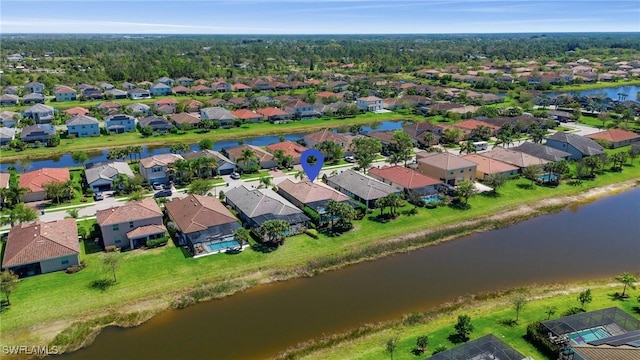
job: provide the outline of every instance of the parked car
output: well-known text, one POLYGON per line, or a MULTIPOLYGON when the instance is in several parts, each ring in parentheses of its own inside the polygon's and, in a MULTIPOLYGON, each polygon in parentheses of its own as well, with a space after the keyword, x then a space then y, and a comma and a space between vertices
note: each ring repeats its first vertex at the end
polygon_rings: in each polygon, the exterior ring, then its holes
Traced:
POLYGON ((236 172, 233 172, 230 177, 232 177, 230 178, 236 180, 240 179, 240 174, 236 172))
POLYGON ((346 161, 350 163, 355 163, 356 161, 355 157, 351 156, 347 156, 345 157, 345 161, 346 161))
POLYGON ((152 184, 152 188, 155 190, 162 190, 164 189, 164 185, 160 183, 156 182, 152 184))
POLYGON ((169 197, 172 195, 172 190, 161 190, 154 194, 154 198, 169 197))
POLYGON ((104 200, 104 196, 102 192, 95 192, 93 195, 93 197, 95 201, 99 201, 104 200))

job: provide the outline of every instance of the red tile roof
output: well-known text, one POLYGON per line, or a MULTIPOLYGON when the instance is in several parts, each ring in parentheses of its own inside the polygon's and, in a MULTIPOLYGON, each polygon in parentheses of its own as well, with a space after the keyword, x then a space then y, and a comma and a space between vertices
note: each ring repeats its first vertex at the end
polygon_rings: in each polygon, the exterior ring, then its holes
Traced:
POLYGON ((255 111, 267 117, 278 116, 284 116, 288 114, 282 110, 279 109, 274 107, 270 107, 266 108, 262 108, 255 111))
POLYGON ((74 107, 63 111, 67 114, 73 116, 80 116, 89 114, 91 112, 87 109, 82 107, 74 107))
POLYGON ((169 216, 176 224, 182 233, 187 234, 206 230, 213 227, 225 224, 234 223, 238 221, 228 209, 214 197, 197 195, 189 195, 188 197, 180 199, 175 199, 165 204, 166 211, 169 216))
POLYGON ((506 172, 517 171, 519 168, 513 165, 491 158, 485 157, 481 155, 475 154, 469 154, 461 157, 477 164, 477 171, 486 174, 496 174, 506 172))
POLYGON ((70 180, 70 174, 68 168, 43 168, 41 169, 25 173, 20 176, 19 183, 19 187, 28 188, 32 192, 44 191, 43 185, 54 182, 65 182, 70 180))
POLYGON ((350 141, 345 137, 335 133, 330 129, 323 129, 307 135, 303 138, 307 141, 310 140, 317 144, 327 141, 333 141, 333 142, 346 145, 350 141))
POLYGON ((8 173, 0 173, 0 189, 8 187, 9 185, 10 174, 8 173))
POLYGON ((328 98, 335 97, 333 98, 343 97, 341 96, 343 95, 328 91, 323 91, 316 94, 316 98, 322 99, 324 98, 328 98))
POLYGON ((178 101, 174 99, 169 98, 165 98, 163 99, 157 100, 154 104, 158 107, 162 105, 174 105, 178 104, 178 101))
POLYGON ((273 154, 278 150, 282 150, 286 155, 290 155, 295 158, 300 157, 302 152, 308 149, 307 148, 297 143, 289 141, 283 141, 285 142, 280 142, 268 145, 266 147, 269 152, 273 154))
POLYGON ((4 257, 2 265, 3 268, 38 262, 47 259, 80 254, 77 227, 76 220, 70 218, 45 223, 39 221, 27 223, 22 223, 12 228, 9 233, 5 249, 4 257))
POLYGON ((468 130, 474 130, 479 126, 483 126, 488 127, 495 131, 499 130, 501 128, 500 127, 489 123, 473 119, 470 119, 455 123, 452 126, 468 130))
POLYGON ((158 217, 162 217, 162 212, 161 210, 153 198, 146 198, 139 201, 130 202, 122 206, 118 206, 103 210, 96 211, 96 223, 101 226, 118 224, 126 222, 158 217))
POLYGON ((377 176, 385 180, 398 185, 406 189, 415 189, 442 183, 441 181, 422 174, 414 170, 400 166, 387 166, 380 168, 372 168, 369 170, 369 174, 377 176))
POLYGON ((55 94, 68 93, 78 93, 73 88, 66 86, 60 86, 55 89, 55 94))
POLYGON ((620 129, 612 129, 588 135, 585 136, 592 139, 600 139, 605 140, 611 142, 619 142, 637 139, 640 139, 640 135, 633 132, 628 131, 620 129))
POLYGON ((232 115, 240 119, 252 119, 261 118, 264 116, 263 115, 247 109, 241 109, 237 110, 231 111, 232 115))
POLYGON ((166 232, 167 230, 164 225, 151 224, 149 225, 141 226, 131 231, 127 232, 127 238, 132 239, 140 237, 152 235, 166 232))
POLYGON ((237 83, 232 85, 232 89, 236 91, 241 90, 246 90, 251 89, 251 87, 247 85, 241 83, 237 83))
POLYGON ((177 124, 190 124, 194 125, 200 123, 200 118, 191 114, 187 113, 177 113, 179 114, 174 114, 170 116, 171 120, 177 124))

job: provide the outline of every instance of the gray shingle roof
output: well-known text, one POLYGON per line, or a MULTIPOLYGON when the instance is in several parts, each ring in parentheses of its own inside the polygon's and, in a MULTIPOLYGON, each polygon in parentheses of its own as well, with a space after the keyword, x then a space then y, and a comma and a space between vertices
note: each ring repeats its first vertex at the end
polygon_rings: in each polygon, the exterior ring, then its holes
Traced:
POLYGON ((367 200, 374 200, 388 195, 392 193, 397 193, 400 191, 392 186, 353 170, 349 169, 339 174, 329 177, 328 182, 332 183, 347 191, 356 195, 362 199, 367 200))
POLYGON ((70 119, 66 121, 66 125, 68 126, 85 125, 91 125, 98 124, 99 122, 96 118, 84 115, 80 115, 78 116, 74 116, 70 119))
POLYGON ((50 106, 42 104, 36 104, 27 108, 24 112, 25 114, 40 113, 53 112, 54 108, 50 106))
POLYGON ((118 174, 124 174, 133 179, 134 175, 128 164, 124 162, 112 162, 114 163, 104 164, 86 169, 85 172, 86 179, 88 184, 91 184, 99 179, 103 179, 108 180, 114 179, 118 174))
POLYGON ((215 120, 233 120, 237 118, 228 110, 224 108, 220 107, 208 107, 200 110, 203 118, 215 120))
POLYGON ((583 154, 589 156, 595 155, 599 155, 604 153, 604 149, 597 143, 593 140, 579 135, 569 133, 561 132, 557 132, 547 138, 553 140, 560 142, 565 142, 571 145, 583 154))
POLYGON ((255 189, 252 190, 248 189, 243 185, 230 190, 225 194, 227 201, 235 205, 243 214, 252 219, 259 225, 269 220, 284 220, 292 224, 308 221, 310 220, 302 211, 274 192, 268 189, 259 190, 255 189))
POLYGON ((541 145, 529 142, 525 142, 517 147, 512 148, 512 150, 518 151, 523 153, 547 160, 555 162, 565 159, 571 155, 571 154, 560 150, 549 147, 550 146, 541 145))

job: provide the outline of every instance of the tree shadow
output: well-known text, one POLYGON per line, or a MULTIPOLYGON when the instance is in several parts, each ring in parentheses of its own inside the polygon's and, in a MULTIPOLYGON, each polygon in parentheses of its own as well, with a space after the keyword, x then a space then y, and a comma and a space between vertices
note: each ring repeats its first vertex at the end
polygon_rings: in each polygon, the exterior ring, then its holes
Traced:
POLYGON ((471 206, 467 203, 462 202, 458 201, 452 201, 448 206, 453 209, 458 210, 466 210, 470 209, 471 206))
POLYGON ((578 307, 572 307, 562 313, 562 316, 569 316, 585 312, 586 311, 578 307))
POLYGON ((415 356, 419 356, 423 355, 425 351, 419 348, 413 348, 411 351, 411 353, 415 356))
POLYGON ((496 322, 499 324, 503 326, 509 327, 511 328, 517 325, 519 323, 514 319, 500 319, 496 322))
POLYGON ((90 254, 101 252, 103 251, 102 248, 98 242, 99 241, 91 240, 84 240, 83 242, 84 246, 85 254, 89 255, 90 254))
POLYGON ((498 198, 502 195, 495 191, 486 191, 479 194, 482 195, 480 196, 491 198, 498 198))
POLYGON ((270 242, 268 243, 256 243, 251 245, 251 249, 254 251, 262 253, 270 253, 278 249, 278 245, 270 242))
POLYGON ((318 232, 328 237, 333 238, 338 237, 349 231, 353 228, 353 227, 352 223, 351 226, 345 225, 346 226, 341 226, 335 225, 332 227, 325 227, 319 230, 318 232))
POLYGON ((574 179, 567 181, 567 184, 574 187, 581 186, 583 185, 583 180, 581 179, 574 179))
POLYGON ((629 299, 631 297, 627 294, 626 293, 623 297, 621 293, 617 292, 614 292, 616 293, 606 295, 612 300, 615 301, 625 301, 629 299))
POLYGON ((6 299, 2 299, 1 301, 0 299, 0 313, 4 313, 5 311, 9 310, 10 306, 6 299))
POLYGON ((89 286, 91 289, 96 290, 103 292, 105 291, 112 286, 116 284, 115 283, 112 279, 98 279, 93 281, 92 281, 89 286))
POLYGON ((380 223, 387 223, 394 219, 388 214, 384 214, 382 215, 371 215, 367 217, 369 220, 380 223))
POLYGON ((519 183, 515 185, 520 189, 529 190, 534 189, 534 185, 530 183, 525 184, 519 183))
POLYGON ((632 311, 635 312, 635 313, 640 315, 640 306, 634 306, 633 308, 632 306, 632 311))
POLYGON ((182 254, 185 259, 187 258, 191 258, 193 255, 187 247, 181 246, 179 248, 182 254))
POLYGON ((460 336, 459 334, 455 333, 454 334, 450 334, 447 338, 451 343, 456 344, 460 344, 465 342, 469 340, 469 338, 467 337, 460 336))

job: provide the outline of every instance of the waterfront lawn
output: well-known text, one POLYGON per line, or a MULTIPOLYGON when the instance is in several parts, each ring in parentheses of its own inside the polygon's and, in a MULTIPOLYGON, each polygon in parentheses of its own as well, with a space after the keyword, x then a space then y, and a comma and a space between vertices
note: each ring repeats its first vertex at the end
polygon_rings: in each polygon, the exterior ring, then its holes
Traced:
POLYGON ((576 299, 579 292, 587 288, 592 288, 593 302, 585 307, 589 311, 615 306, 640 319, 640 314, 633 310, 637 303, 634 299, 639 294, 638 290, 631 294, 632 299, 625 301, 612 300, 611 295, 617 288, 606 287, 603 283, 583 283, 579 287, 562 292, 560 286, 555 286, 548 290, 537 288, 530 289, 530 297, 541 297, 526 304, 520 315, 518 324, 512 327, 501 324, 506 320, 515 319, 515 312, 509 302, 509 295, 467 305, 466 308, 439 315, 434 319, 423 324, 409 325, 383 326, 373 334, 357 339, 351 339, 345 343, 311 353, 304 359, 388 359, 389 355, 384 352, 386 341, 390 338, 398 338, 398 346, 393 359, 417 359, 411 351, 416 347, 416 338, 425 334, 429 339, 429 345, 426 352, 420 357, 424 358, 431 355, 435 347, 441 344, 450 349, 458 346, 449 340, 449 335, 454 333, 453 327, 459 314, 466 314, 470 316, 475 329, 471 336, 471 340, 490 334, 494 335, 526 356, 536 359, 547 358, 523 338, 526 333, 526 326, 533 322, 546 320, 545 306, 555 306, 557 310, 553 318, 557 318, 570 309, 580 306, 576 299), (555 290, 556 296, 548 293, 555 290))
MULTIPOLYGON (((111 276, 102 269, 100 260, 104 254, 100 252, 81 254, 88 267, 75 274, 60 272, 22 279, 12 297, 12 306, 2 314, 3 331, 0 335, 0 341, 4 344, 32 343, 45 340, 33 338, 32 326, 68 319, 78 319, 98 313, 121 310, 124 303, 133 306, 142 301, 151 301, 160 306, 166 306, 176 293, 201 284, 245 277, 251 277, 250 283, 270 280, 283 274, 295 274, 295 268, 306 267, 310 260, 354 253, 371 244, 443 225, 484 217, 493 213, 520 208, 539 200, 579 194, 590 188, 640 178, 640 162, 632 167, 627 165, 621 173, 606 172, 577 186, 569 185, 567 181, 554 188, 538 186, 529 187, 530 181, 524 179, 512 180, 499 190, 499 196, 477 195, 469 200, 470 207, 467 211, 444 206, 433 209, 419 209, 417 215, 405 215, 386 223, 374 221, 379 209, 366 216, 363 220, 354 222, 354 230, 332 238, 322 234, 317 241, 304 234, 287 238, 283 246, 272 252, 249 249, 235 255, 223 254, 194 259, 189 258, 178 248, 170 246, 149 250, 136 250, 123 253, 117 283, 103 292, 90 287, 92 281, 111 276)), ((399 211, 411 209, 412 205, 407 205, 399 211)))

